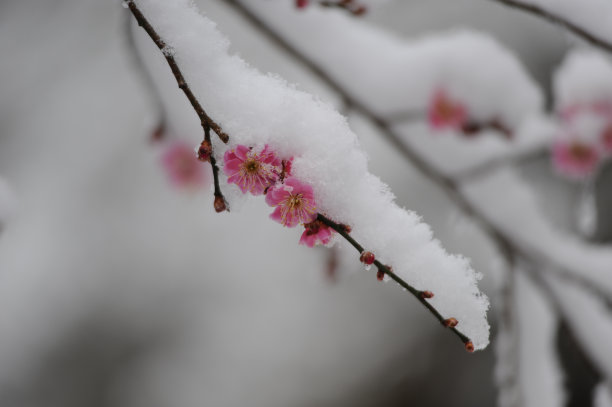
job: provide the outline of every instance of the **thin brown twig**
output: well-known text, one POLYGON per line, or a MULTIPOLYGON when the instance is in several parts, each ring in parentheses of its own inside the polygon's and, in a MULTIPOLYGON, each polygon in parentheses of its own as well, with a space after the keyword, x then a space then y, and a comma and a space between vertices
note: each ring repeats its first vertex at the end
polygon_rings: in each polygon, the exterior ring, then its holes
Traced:
POLYGON ((609 42, 602 39, 576 24, 571 22, 564 18, 540 7, 520 1, 514 0, 492 0, 498 3, 530 13, 545 19, 553 23, 558 24, 564 27, 568 30, 592 44, 608 52, 612 53, 612 44, 609 42))
POLYGON ((338 82, 319 65, 296 48, 289 42, 266 24, 263 20, 238 0, 225 0, 225 3, 230 5, 249 22, 277 46, 297 61, 331 89, 341 96, 347 105, 367 119, 379 130, 381 135, 422 174, 445 193, 449 200, 468 217, 475 221, 502 252, 508 248, 520 257, 530 261, 536 265, 551 264, 556 266, 557 274, 582 286, 610 303, 612 295, 595 283, 575 272, 539 250, 526 247, 513 239, 510 234, 498 227, 483 214, 477 208, 466 196, 461 189, 461 183, 444 174, 428 162, 402 140, 402 136, 393 129, 391 124, 377 114, 338 82))
POLYGON ((336 1, 328 0, 322 0, 318 2, 320 6, 331 8, 333 7, 337 8, 342 9, 356 16, 360 16, 366 13, 367 9, 365 6, 361 5, 356 2, 352 0, 334 0, 336 1))
MULTIPOLYGON (((437 309, 428 301, 425 295, 426 291, 422 291, 415 288, 397 275, 392 270, 389 266, 382 263, 378 260, 374 260, 373 264, 376 266, 377 270, 387 275, 402 287, 408 291, 437 318, 440 323, 446 327, 445 322, 448 319, 441 315, 437 309)), ((344 226, 335 222, 323 215, 319 213, 317 219, 338 233, 354 247, 359 253, 363 253, 365 251, 364 247, 353 238, 346 230, 344 226)), ((464 344, 471 343, 471 340, 464 334, 455 327, 447 327, 461 339, 464 344)))
POLYGON ((165 135, 167 127, 167 113, 159 90, 151 74, 147 68, 139 52, 134 36, 132 24, 134 20, 132 16, 126 13, 124 29, 127 47, 134 67, 139 71, 140 75, 147 92, 150 92, 150 100, 154 103, 155 107, 157 122, 151 136, 151 141, 157 141, 163 139, 165 135))
POLYGON ((209 159, 212 168, 214 183, 214 207, 217 212, 228 210, 228 205, 220 189, 218 173, 219 172, 210 138, 210 130, 212 129, 225 144, 229 141, 229 137, 214 120, 209 117, 191 90, 182 73, 173 55, 166 50, 166 44, 135 4, 133 0, 128 0, 127 5, 138 23, 147 33, 162 52, 166 59, 177 82, 179 87, 184 93, 201 121, 201 125, 204 131, 204 140, 208 142, 210 150, 209 159))
POLYGON ((127 4, 138 23, 147 33, 162 52, 172 71, 175 77, 179 87, 185 94, 200 119, 203 128, 209 126, 225 144, 229 141, 229 137, 215 121, 210 118, 192 92, 172 54, 167 48, 166 44, 163 40, 157 33, 135 4, 133 0, 129 0, 127 4))

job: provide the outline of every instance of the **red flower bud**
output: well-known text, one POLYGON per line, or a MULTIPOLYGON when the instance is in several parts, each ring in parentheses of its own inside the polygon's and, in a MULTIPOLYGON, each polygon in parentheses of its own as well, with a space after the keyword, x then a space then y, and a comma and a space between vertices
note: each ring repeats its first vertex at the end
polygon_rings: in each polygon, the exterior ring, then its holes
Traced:
POLYGON ((223 196, 215 196, 214 203, 214 208, 217 213, 219 213, 227 210, 227 206, 225 200, 223 196))
POLYGON ((203 140, 200 146, 197 151, 197 157, 200 161, 209 162, 212 152, 212 146, 209 140, 203 140))
POLYGON ((424 299, 429 299, 434 297, 434 296, 433 292, 429 291, 421 291, 420 296, 424 299))
POLYGON ((341 224, 339 225, 345 232, 350 234, 352 230, 351 226, 345 224, 341 224))
POLYGON ((378 271, 377 272, 377 280, 379 281, 383 281, 385 275, 384 271, 380 270, 378 271))
POLYGON ((165 127, 163 123, 160 123, 151 133, 150 137, 150 141, 153 142, 157 142, 162 140, 165 136, 165 127))
POLYGON ((458 322, 454 317, 450 317, 452 318, 445 319, 443 323, 444 325, 444 326, 452 328, 456 326, 457 326, 458 322))
POLYGON ((360 261, 363 263, 367 265, 370 265, 374 263, 375 259, 375 255, 371 252, 367 251, 363 251, 360 256, 360 261))
POLYGON ((472 353, 474 352, 474 346, 472 342, 473 341, 467 341, 465 344, 465 348, 467 352, 472 353))
POLYGON ((352 12, 355 16, 359 16, 365 14, 367 10, 366 7, 362 6, 360 6, 353 10, 352 12))
POLYGON ((296 0, 295 5, 296 3, 296 7, 301 9, 306 7, 307 6, 308 6, 309 1, 307 0, 296 0))

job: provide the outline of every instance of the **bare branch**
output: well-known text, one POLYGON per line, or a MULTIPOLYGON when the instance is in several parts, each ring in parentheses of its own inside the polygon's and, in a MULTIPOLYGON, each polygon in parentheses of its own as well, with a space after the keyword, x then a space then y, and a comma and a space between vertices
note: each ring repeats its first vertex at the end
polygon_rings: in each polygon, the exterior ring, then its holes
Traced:
POLYGON ((136 45, 132 24, 133 20, 131 15, 125 13, 125 24, 124 26, 126 42, 129 54, 136 69, 138 69, 146 89, 151 95, 150 99, 154 103, 155 107, 157 122, 151 136, 151 141, 158 141, 164 138, 167 126, 167 113, 163 104, 163 100, 152 75, 146 67, 136 45))
POLYGON ((562 26, 571 32, 597 47, 608 52, 612 53, 612 44, 576 24, 573 23, 562 17, 540 7, 517 0, 492 0, 510 7, 518 9, 532 14, 545 19, 551 22, 562 26))
POLYGON ((225 143, 229 142, 229 137, 214 120, 209 117, 191 90, 173 56, 169 53, 165 52, 166 44, 157 33, 132 0, 127 2, 127 4, 138 23, 147 33, 162 52, 172 71, 179 86, 190 102, 193 108, 200 119, 204 132, 204 141, 208 146, 208 160, 212 167, 214 182, 214 207, 217 212, 228 211, 228 206, 220 188, 218 176, 219 171, 216 162, 210 137, 210 129, 214 130, 220 139, 225 143))
POLYGON ((192 92, 173 56, 166 48, 166 44, 157 33, 132 0, 128 0, 127 4, 138 23, 148 34, 164 55, 175 77, 179 87, 185 94, 201 121, 201 124, 204 129, 208 125, 225 144, 229 141, 229 137, 215 121, 210 118, 202 107, 197 99, 192 92))

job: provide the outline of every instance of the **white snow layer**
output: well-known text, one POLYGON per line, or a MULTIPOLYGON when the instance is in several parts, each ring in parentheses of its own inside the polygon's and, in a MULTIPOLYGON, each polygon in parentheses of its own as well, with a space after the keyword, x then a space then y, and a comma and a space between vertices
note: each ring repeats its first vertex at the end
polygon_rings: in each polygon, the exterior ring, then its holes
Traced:
POLYGON ((562 372, 555 351, 555 339, 557 324, 557 316, 554 309, 526 274, 526 270, 520 264, 508 271, 507 291, 500 294, 508 300, 503 305, 506 309, 501 310, 496 345, 497 364, 495 372, 499 390, 498 407, 505 407, 521 405, 527 407, 554 407, 563 405, 564 397, 562 372))
POLYGON ((563 19, 587 31, 608 42, 612 42, 612 3, 607 0, 522 0, 521 3, 533 5, 537 6, 546 11, 550 14, 563 19))
MULTIPOLYGON (((320 211, 335 220, 353 226, 352 235, 383 262, 392 266, 397 273, 418 289, 434 291, 435 296, 430 302, 446 317, 456 317, 459 321, 458 328, 472 340, 476 349, 483 349, 488 344, 489 330, 486 313, 489 306, 488 299, 479 291, 476 283, 481 276, 473 271, 467 258, 447 254, 438 241, 433 239, 430 228, 415 214, 398 207, 385 184, 368 172, 366 156, 359 148, 357 139, 342 116, 311 96, 294 88, 275 76, 260 74, 239 58, 228 54, 229 41, 217 31, 214 23, 199 13, 189 0, 139 0, 135 2, 166 42, 175 51, 175 57, 192 89, 210 115, 220 123, 230 136, 230 147, 237 144, 254 145, 268 144, 282 156, 295 156, 293 174, 313 187, 320 211)), ((216 143, 218 157, 224 152, 221 144, 216 143)), ((231 190, 226 184, 224 191, 231 190)))
POLYGON ((519 360, 519 375, 520 387, 523 391, 523 407, 560 407, 564 405, 563 378, 555 350, 555 343, 557 324, 557 317, 555 311, 545 297, 528 278, 523 270, 516 270, 515 303, 518 312, 519 360))
POLYGON ((612 64, 609 59, 600 52, 587 49, 578 49, 568 53, 554 75, 553 85, 556 107, 558 111, 571 106, 591 103, 599 101, 612 101, 612 64))
POLYGON ((567 271, 584 278, 596 285, 604 292, 612 293, 612 280, 610 276, 612 261, 612 251, 605 245, 593 245, 568 232, 555 227, 546 217, 533 192, 513 169, 502 168, 483 178, 465 185, 463 190, 470 201, 491 223, 511 237, 514 242, 519 242, 526 253, 533 253, 542 257, 550 263, 561 266, 567 271))

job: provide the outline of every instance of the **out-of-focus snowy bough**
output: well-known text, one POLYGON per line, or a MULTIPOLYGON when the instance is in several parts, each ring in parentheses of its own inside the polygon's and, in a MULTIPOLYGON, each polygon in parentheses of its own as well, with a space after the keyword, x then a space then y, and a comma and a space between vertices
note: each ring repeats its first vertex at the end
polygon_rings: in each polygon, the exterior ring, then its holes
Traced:
POLYGON ((246 1, 230 0, 245 8, 316 65, 317 69, 324 71, 327 78, 350 95, 349 105, 359 111, 365 109, 379 121, 391 125, 402 141, 449 176, 465 172, 494 160, 523 155, 547 145, 554 132, 554 126, 544 117, 542 92, 513 53, 485 34, 468 30, 457 30, 413 40, 401 39, 381 29, 349 16, 314 7, 298 13, 285 1, 271 1, 256 4, 246 1), (453 122, 450 102, 441 106, 434 103, 441 92, 463 112, 461 120, 453 122), (436 116, 435 109, 443 111, 436 116))
MULTIPOLYGON (((430 309, 437 310, 451 328, 457 323, 468 349, 483 349, 488 343, 489 327, 486 318, 488 300, 476 287, 479 277, 464 258, 447 254, 433 237, 428 226, 420 222, 418 216, 397 206, 387 186, 368 172, 366 157, 344 119, 330 107, 272 75, 261 75, 238 57, 228 54, 229 41, 217 31, 214 23, 200 14, 189 1, 138 0, 127 4, 141 10, 165 44, 164 53, 174 58, 190 88, 209 113, 230 137, 228 146, 214 139, 210 148, 214 148, 213 157, 221 161, 221 152, 225 152, 225 172, 250 160, 255 155, 260 158, 256 165, 275 167, 282 160, 282 173, 270 175, 276 182, 264 190, 254 189, 231 176, 227 180, 240 186, 222 184, 230 206, 245 199, 245 188, 255 195, 267 192, 266 201, 276 208, 272 217, 287 226, 293 226, 291 205, 282 200, 285 195, 293 199, 292 191, 298 192, 305 202, 305 211, 315 211, 337 225, 348 225, 334 230, 348 239, 348 233, 368 251, 362 249, 362 262, 392 267, 393 272, 410 285, 430 309), (367 256, 375 252, 376 258, 367 256)), ((336 237, 332 242, 341 241, 336 237)))
POLYGON ((502 407, 519 405, 549 407, 562 406, 564 401, 563 376, 555 349, 555 343, 559 316, 556 310, 539 287, 534 282, 520 263, 513 269, 508 271, 507 300, 506 308, 499 317, 499 326, 495 346, 497 356, 496 379, 500 392, 498 398, 498 406, 502 407))

